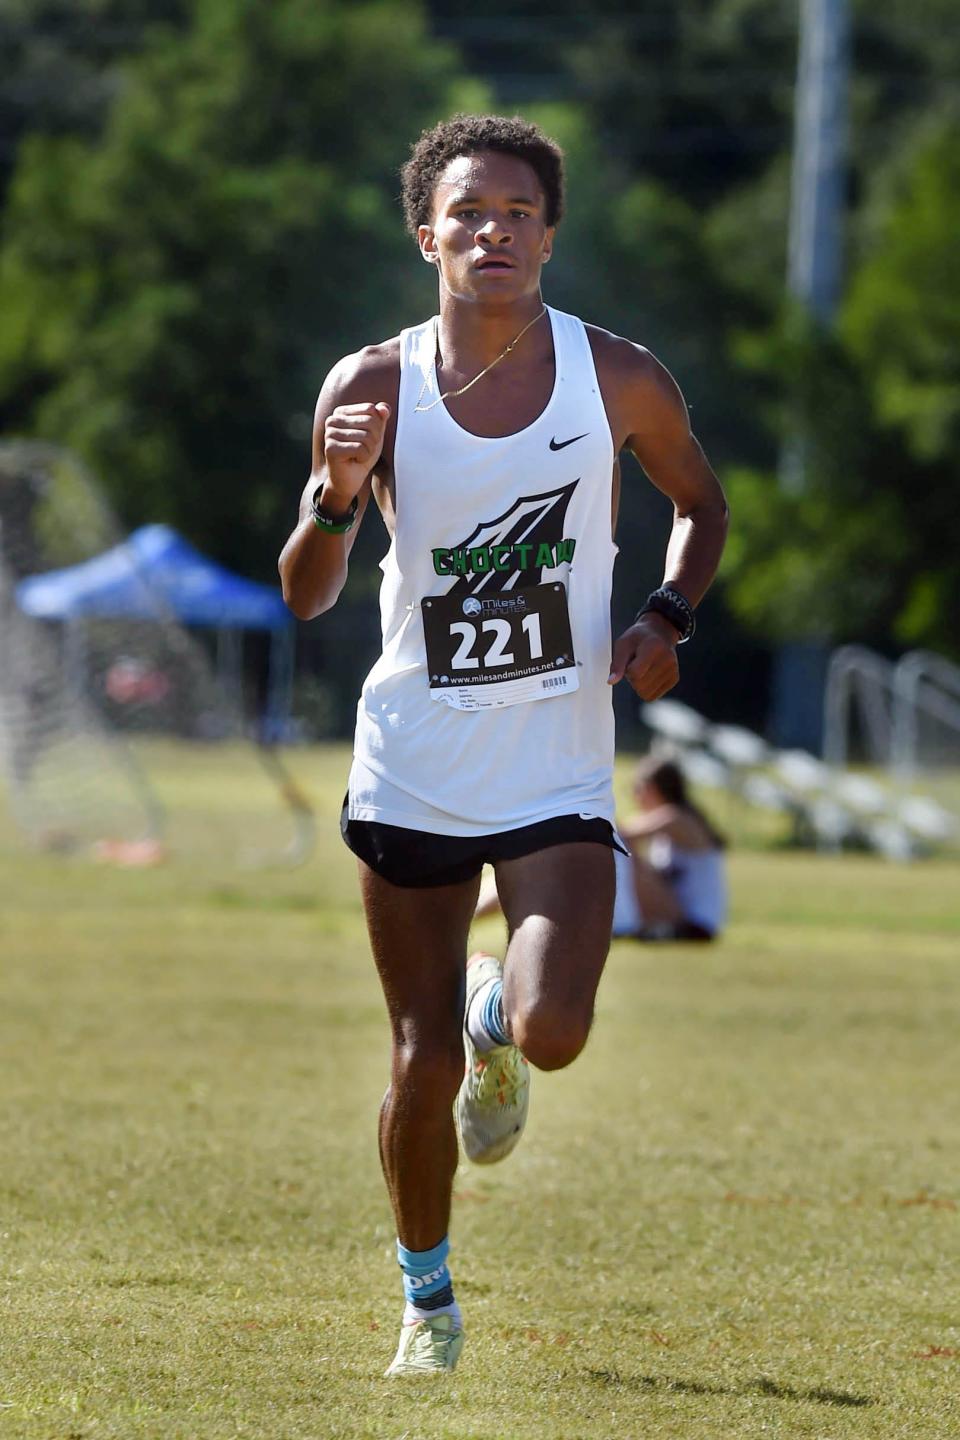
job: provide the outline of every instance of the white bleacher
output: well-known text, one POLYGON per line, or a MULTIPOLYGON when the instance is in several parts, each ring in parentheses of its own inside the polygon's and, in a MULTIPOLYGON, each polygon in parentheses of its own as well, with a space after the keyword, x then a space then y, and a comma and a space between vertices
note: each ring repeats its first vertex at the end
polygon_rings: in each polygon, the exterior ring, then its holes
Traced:
POLYGON ((806 751, 798 749, 790 749, 774 753, 772 760, 774 772, 790 789, 805 797, 811 797, 829 790, 832 771, 824 763, 806 751))
POLYGON ((877 819, 889 816, 892 802, 892 797, 886 789, 870 777, 861 774, 842 771, 834 775, 833 794, 846 806, 860 816, 877 819))
POLYGON ((933 845, 949 842, 957 833, 957 823, 954 816, 937 802, 928 797, 915 795, 903 800, 898 806, 897 817, 901 823, 918 841, 933 845))
POLYGON ((744 727, 726 724, 712 726, 709 733, 709 748, 733 769, 740 771, 752 770, 767 764, 770 751, 765 741, 754 732, 744 727))
POLYGON ((719 759, 702 749, 694 748, 683 752, 682 762, 685 775, 694 784, 708 788, 724 790, 730 787, 731 781, 729 768, 719 759))
POLYGON ((795 842, 834 852, 846 846, 864 846, 894 861, 911 860, 955 839, 960 828, 954 815, 929 796, 913 795, 905 797, 863 773, 828 764, 803 749, 777 750, 747 727, 713 723, 683 702, 666 699, 642 705, 640 715, 654 736, 654 747, 675 753, 693 784, 724 791, 755 808, 791 817, 795 842))
POLYGON ((679 701, 664 699, 641 705, 641 718, 656 736, 678 746, 700 745, 706 738, 710 728, 709 722, 696 711, 679 701))
POLYGON ((810 803, 806 810, 806 816, 814 836, 817 850, 838 851, 846 844, 858 838, 860 833, 857 820, 847 809, 829 797, 817 796, 810 803))
POLYGON ((871 848, 891 860, 905 862, 916 858, 918 850, 907 829, 890 816, 886 816, 872 822, 866 829, 866 837, 871 848))
POLYGON ((742 798, 749 804, 757 808, 784 814, 792 814, 796 811, 797 802, 790 792, 768 775, 759 773, 747 776, 741 788, 742 798))

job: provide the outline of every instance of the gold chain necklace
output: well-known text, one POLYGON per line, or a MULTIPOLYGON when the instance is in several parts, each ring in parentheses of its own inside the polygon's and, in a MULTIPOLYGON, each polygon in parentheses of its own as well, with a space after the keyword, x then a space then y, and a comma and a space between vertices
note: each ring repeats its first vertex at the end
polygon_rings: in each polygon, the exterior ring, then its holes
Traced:
MULTIPOLYGON (((495 358, 469 382, 458 389, 441 394, 427 405, 421 403, 430 378, 429 371, 425 376, 415 408, 415 413, 427 413, 447 399, 459 397, 465 393, 511 352, 526 333, 546 312, 546 305, 495 358)), ((438 320, 435 324, 435 355, 438 348, 438 320)))

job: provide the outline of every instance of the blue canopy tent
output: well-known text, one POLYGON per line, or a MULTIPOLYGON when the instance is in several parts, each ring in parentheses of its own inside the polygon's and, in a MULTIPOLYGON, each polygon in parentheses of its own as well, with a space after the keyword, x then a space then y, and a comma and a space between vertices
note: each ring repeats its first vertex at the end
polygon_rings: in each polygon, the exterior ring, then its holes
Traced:
MULTIPOLYGON (((298 864, 312 849, 315 828, 312 807, 282 765, 271 744, 288 732, 294 657, 294 622, 277 589, 242 578, 202 555, 172 529, 156 523, 136 530, 124 541, 93 558, 73 566, 25 577, 13 589, 17 606, 26 615, 37 620, 62 622, 65 636, 63 663, 69 684, 82 694, 85 688, 85 622, 111 621, 212 628, 216 633, 221 690, 242 691, 242 632, 251 629, 270 633, 268 693, 255 752, 293 817, 294 833, 283 858, 298 864)), ((159 833, 164 816, 149 781, 128 747, 124 747, 127 764, 147 807, 155 836, 159 833)))
POLYGON ((16 602, 22 611, 33 618, 69 622, 86 619, 173 620, 187 626, 212 628, 217 632, 220 679, 239 688, 241 663, 240 638, 242 630, 270 631, 271 640, 265 725, 271 736, 281 732, 289 716, 293 663, 293 620, 277 589, 239 577, 200 553, 168 526, 154 523, 136 530, 124 541, 92 559, 73 566, 25 578, 16 586, 16 602))

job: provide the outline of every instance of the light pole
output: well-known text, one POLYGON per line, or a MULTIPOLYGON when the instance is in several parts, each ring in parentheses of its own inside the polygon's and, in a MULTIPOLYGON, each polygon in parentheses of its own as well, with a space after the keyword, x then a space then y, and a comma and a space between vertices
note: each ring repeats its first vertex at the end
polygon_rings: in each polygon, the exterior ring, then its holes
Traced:
MULTIPOLYGON (((824 329, 832 323, 841 292, 849 55, 849 0, 800 0, 800 36, 794 112, 794 136, 788 246, 787 288, 791 297, 824 329)), ((817 748, 822 732, 822 695, 828 654, 825 639, 813 637, 781 646, 774 668, 774 728, 780 742, 817 748)), ((779 484, 782 494, 796 496, 805 492, 810 454, 802 416, 788 409, 779 462, 779 484)))
POLYGON ((801 0, 801 23, 796 98, 788 256, 788 290, 822 322, 828 325, 835 311, 841 288, 844 166, 846 148, 849 35, 848 0, 801 0))

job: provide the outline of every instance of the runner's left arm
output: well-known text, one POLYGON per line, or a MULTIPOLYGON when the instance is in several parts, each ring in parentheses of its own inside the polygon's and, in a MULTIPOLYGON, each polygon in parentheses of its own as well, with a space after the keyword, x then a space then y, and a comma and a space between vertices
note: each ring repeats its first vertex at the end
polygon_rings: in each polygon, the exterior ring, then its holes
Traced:
MULTIPOLYGON (((651 482, 673 503, 674 517, 667 550, 662 584, 677 591, 696 608, 716 574, 727 533, 728 509, 723 490, 691 428, 682 394, 669 372, 647 351, 620 340, 620 382, 617 388, 617 409, 626 435, 625 446, 635 455, 651 482)), ((648 612, 632 624, 615 642, 609 680, 612 685, 625 676, 640 698, 653 701, 673 687, 680 675, 675 649, 681 634, 663 615, 648 612)))

